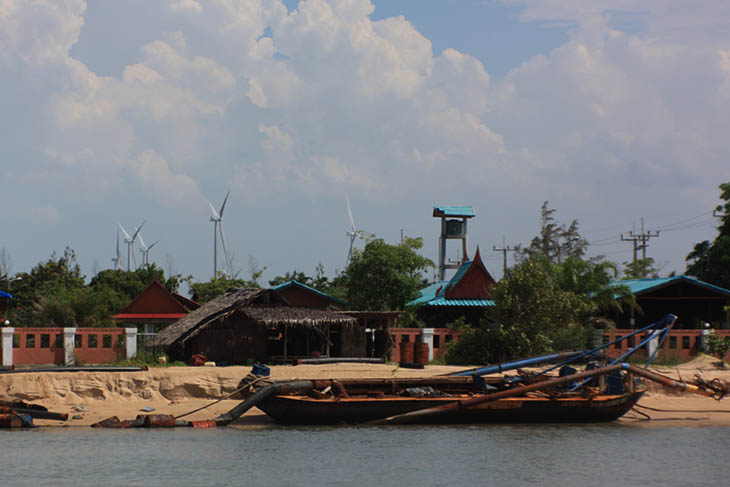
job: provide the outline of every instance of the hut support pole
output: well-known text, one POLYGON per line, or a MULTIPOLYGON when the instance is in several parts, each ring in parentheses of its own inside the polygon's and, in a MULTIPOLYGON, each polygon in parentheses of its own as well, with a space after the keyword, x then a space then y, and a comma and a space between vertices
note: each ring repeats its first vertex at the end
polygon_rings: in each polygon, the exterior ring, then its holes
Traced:
POLYGON ((284 335, 284 361, 286 361, 288 356, 288 326, 289 325, 285 324, 284 335))
POLYGON ((330 358, 330 350, 331 338, 330 336, 331 326, 328 322, 327 327, 327 333, 326 352, 326 356, 330 358))

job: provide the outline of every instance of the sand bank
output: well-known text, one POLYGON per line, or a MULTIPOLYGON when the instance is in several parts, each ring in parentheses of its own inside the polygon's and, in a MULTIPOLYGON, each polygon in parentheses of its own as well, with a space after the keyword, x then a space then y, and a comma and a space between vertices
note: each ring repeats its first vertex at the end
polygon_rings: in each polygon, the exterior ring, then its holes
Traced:
MULTIPOLYGON (((37 424, 45 426, 86 426, 116 414, 120 419, 133 419, 138 414, 144 414, 143 408, 154 408, 155 413, 179 415, 208 404, 235 391, 240 380, 249 373, 251 367, 168 367, 139 372, 65 372, 8 374, 0 375, 0 399, 7 400, 18 399, 42 405, 55 412, 67 412, 73 418, 64 423, 36 420, 37 424)), ((652 421, 646 421, 642 415, 631 412, 621 419, 623 424, 660 425, 730 425, 730 397, 720 402, 704 397, 673 392, 653 385, 639 404, 659 411, 637 408, 652 417, 652 421)), ((327 365, 271 366, 272 379, 279 380, 330 378, 350 378, 425 377, 463 370, 463 367, 441 366, 428 366, 422 370, 401 368, 393 364, 331 364, 327 365)), ((707 380, 718 377, 730 382, 730 371, 718 370, 708 357, 676 368, 656 368, 658 372, 677 378, 691 379, 699 373, 707 380)), ((229 399, 185 418, 191 420, 211 419, 231 409, 241 399, 229 399)), ((264 414, 254 408, 233 424, 240 427, 272 424, 264 414)))

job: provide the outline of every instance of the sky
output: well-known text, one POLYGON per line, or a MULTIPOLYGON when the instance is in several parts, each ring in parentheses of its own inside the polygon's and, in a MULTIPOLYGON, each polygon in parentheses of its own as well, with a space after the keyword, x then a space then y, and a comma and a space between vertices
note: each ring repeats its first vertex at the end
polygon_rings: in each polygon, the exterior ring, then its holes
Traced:
MULTIPOLYGON (((469 253, 479 246, 487 267, 497 277, 502 276, 502 255, 492 248, 528 243, 539 230, 540 205, 546 200, 560 223, 579 222, 581 234, 591 243, 589 252, 619 263, 632 260, 632 243, 620 240, 632 231, 659 231, 646 250, 664 274, 685 271, 684 259, 696 243, 716 236, 718 185, 730 180, 730 3, 713 1, 649 0, 351 0, 97 0, 0 0, 0 246, 10 258, 11 273, 24 272, 68 246, 74 249, 86 277, 112 266, 119 222, 131 233, 144 221, 141 233, 147 244, 158 241, 148 258, 166 270, 207 281, 213 273, 213 230, 209 200, 217 209, 230 191, 222 222, 234 273, 247 278, 252 267, 265 268, 261 283, 295 269, 313 275, 319 262, 330 277, 344 268, 349 245, 348 197, 357 228, 396 244, 403 234, 424 239, 423 254, 436 262, 440 223, 432 215, 433 205, 472 205, 477 215, 469 223, 469 253)), ((457 258, 457 244, 448 246, 448 257, 457 258)))

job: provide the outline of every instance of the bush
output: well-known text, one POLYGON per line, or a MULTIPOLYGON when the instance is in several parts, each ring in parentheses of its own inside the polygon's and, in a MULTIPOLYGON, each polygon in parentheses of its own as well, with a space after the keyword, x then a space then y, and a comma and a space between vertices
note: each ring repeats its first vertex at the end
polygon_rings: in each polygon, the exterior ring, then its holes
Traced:
POLYGON ((721 338, 713 333, 707 336, 707 351, 712 355, 724 361, 725 357, 730 350, 730 339, 727 337, 723 337, 721 338))
POLYGON ((523 332, 513 327, 509 327, 499 324, 483 325, 478 328, 467 328, 461 335, 458 341, 450 343, 445 356, 446 363, 452 365, 483 365, 502 362, 515 358, 529 356, 546 352, 552 351, 552 344, 549 338, 539 333, 531 339, 523 332))

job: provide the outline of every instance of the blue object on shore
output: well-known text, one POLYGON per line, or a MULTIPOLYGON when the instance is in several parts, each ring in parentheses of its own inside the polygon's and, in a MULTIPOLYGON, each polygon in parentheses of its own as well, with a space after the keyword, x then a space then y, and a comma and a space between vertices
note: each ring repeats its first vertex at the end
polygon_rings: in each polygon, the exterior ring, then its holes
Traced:
POLYGON ((0 298, 6 298, 11 299, 13 298, 12 295, 4 291, 0 290, 0 298))
POLYGON ((252 368, 252 369, 251 373, 255 375, 262 376, 269 376, 270 374, 270 368, 264 365, 257 363, 255 363, 252 368))

